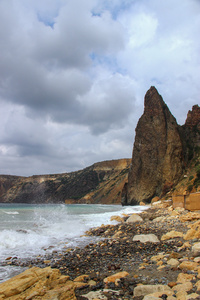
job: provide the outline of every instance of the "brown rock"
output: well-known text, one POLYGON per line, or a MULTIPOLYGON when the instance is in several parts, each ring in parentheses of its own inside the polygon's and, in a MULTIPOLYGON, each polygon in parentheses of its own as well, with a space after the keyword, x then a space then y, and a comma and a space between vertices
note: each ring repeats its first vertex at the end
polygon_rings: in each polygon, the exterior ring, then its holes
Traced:
POLYGON ((134 288, 134 296, 136 297, 148 295, 156 292, 162 292, 171 291, 170 287, 166 285, 138 285, 138 286, 134 288))
POLYGON ((145 95, 144 112, 137 125, 132 160, 132 164, 129 172, 128 179, 127 192, 122 204, 134 205, 142 201, 149 203, 154 196, 160 196, 170 190, 173 184, 177 183, 183 171, 182 152, 182 144, 176 120, 172 115, 161 97, 158 93, 155 87, 151 87, 145 95))
POLYGON ((161 239, 162 241, 172 239, 172 238, 183 237, 183 233, 181 232, 175 231, 173 230, 169 232, 161 237, 161 239))
POLYGON ((183 261, 179 266, 180 269, 183 270, 197 270, 197 269, 199 265, 198 263, 189 261, 183 261))
POLYGON ((180 272, 177 278, 177 283, 185 283, 187 281, 192 281, 190 280, 195 279, 195 276, 191 274, 181 273, 180 272))
POLYGON ((1 284, 0 285, 0 299, 7 299, 11 300, 24 299, 32 299, 37 296, 38 297, 34 299, 48 299, 71 300, 75 300, 76 298, 74 292, 74 283, 68 280, 68 276, 62 276, 59 270, 48 267, 43 269, 37 267, 33 267, 1 284))
POLYGON ((115 281, 121 278, 123 278, 129 275, 129 273, 124 271, 122 272, 120 272, 105 278, 104 281, 105 284, 107 284, 111 282, 115 283, 115 281))
POLYGON ((190 291, 193 287, 192 283, 188 281, 189 282, 182 283, 184 284, 179 284, 173 287, 172 289, 173 291, 182 292, 182 291, 186 292, 190 291))

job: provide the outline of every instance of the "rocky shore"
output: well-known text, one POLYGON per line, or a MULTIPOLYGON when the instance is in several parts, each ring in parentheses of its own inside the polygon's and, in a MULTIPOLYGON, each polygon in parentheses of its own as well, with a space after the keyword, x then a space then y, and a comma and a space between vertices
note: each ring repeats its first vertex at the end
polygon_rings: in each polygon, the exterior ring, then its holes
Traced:
POLYGON ((137 215, 118 217, 112 217, 118 221, 118 225, 103 225, 85 233, 90 237, 98 237, 98 240, 79 248, 69 249, 61 253, 55 252, 50 255, 20 262, 17 258, 8 258, 4 264, 17 265, 29 268, 25 272, 14 277, 0 285, 0 299, 8 299, 12 300, 19 299, 57 299, 61 300, 72 299, 134 299, 138 300, 163 299, 200 299, 200 212, 190 212, 181 208, 173 209, 170 202, 156 202, 148 209, 137 215))

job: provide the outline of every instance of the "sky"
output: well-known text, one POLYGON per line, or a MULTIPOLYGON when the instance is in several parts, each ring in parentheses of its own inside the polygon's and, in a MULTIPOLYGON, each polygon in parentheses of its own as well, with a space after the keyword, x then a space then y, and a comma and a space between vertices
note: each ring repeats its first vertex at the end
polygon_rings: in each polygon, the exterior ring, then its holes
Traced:
POLYGON ((183 126, 188 112, 196 104, 200 104, 200 0, 74 0, 0 0, 0 149, 0 174, 27 176, 38 174, 50 174, 70 172, 82 169, 96 162, 113 159, 131 158, 136 125, 144 109, 144 95, 151 86, 155 86, 179 124, 183 126))

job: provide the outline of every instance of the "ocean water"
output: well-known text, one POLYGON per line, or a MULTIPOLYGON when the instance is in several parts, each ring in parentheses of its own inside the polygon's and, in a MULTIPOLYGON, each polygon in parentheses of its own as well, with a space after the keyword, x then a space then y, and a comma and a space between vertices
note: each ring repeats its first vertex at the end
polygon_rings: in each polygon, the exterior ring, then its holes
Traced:
POLYGON ((68 247, 72 248, 80 245, 84 242, 87 242, 86 237, 81 237, 84 233, 84 232, 90 228, 99 226, 103 224, 115 224, 115 221, 110 221, 111 216, 134 213, 138 213, 147 208, 141 206, 127 207, 123 207, 119 205, 67 205, 63 204, 57 205, 38 205, 16 204, 4 204, 0 203, 0 282, 4 281, 17 274, 23 271, 21 267, 5 266, 5 260, 10 257, 16 257, 20 259, 23 259, 35 257, 39 255, 44 255, 53 251, 61 251, 68 247))

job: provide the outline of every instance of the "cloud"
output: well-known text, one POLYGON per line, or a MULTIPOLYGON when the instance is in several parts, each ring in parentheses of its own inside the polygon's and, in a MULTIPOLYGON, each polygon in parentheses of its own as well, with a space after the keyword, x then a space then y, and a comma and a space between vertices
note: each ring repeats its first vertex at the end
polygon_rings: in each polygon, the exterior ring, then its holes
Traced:
POLYGON ((1 173, 16 174, 52 173, 76 170, 100 160, 131 156, 135 127, 142 112, 144 95, 151 85, 155 85, 179 123, 184 123, 188 110, 199 101, 200 60, 199 53, 200 3, 196 0, 184 0, 161 2, 157 0, 112 1, 102 0, 70 1, 58 0, 51 2, 45 0, 0 1, 0 35, 1 45, 0 68, 0 99, 1 107, 0 116, 1 124, 0 143, 1 173))

